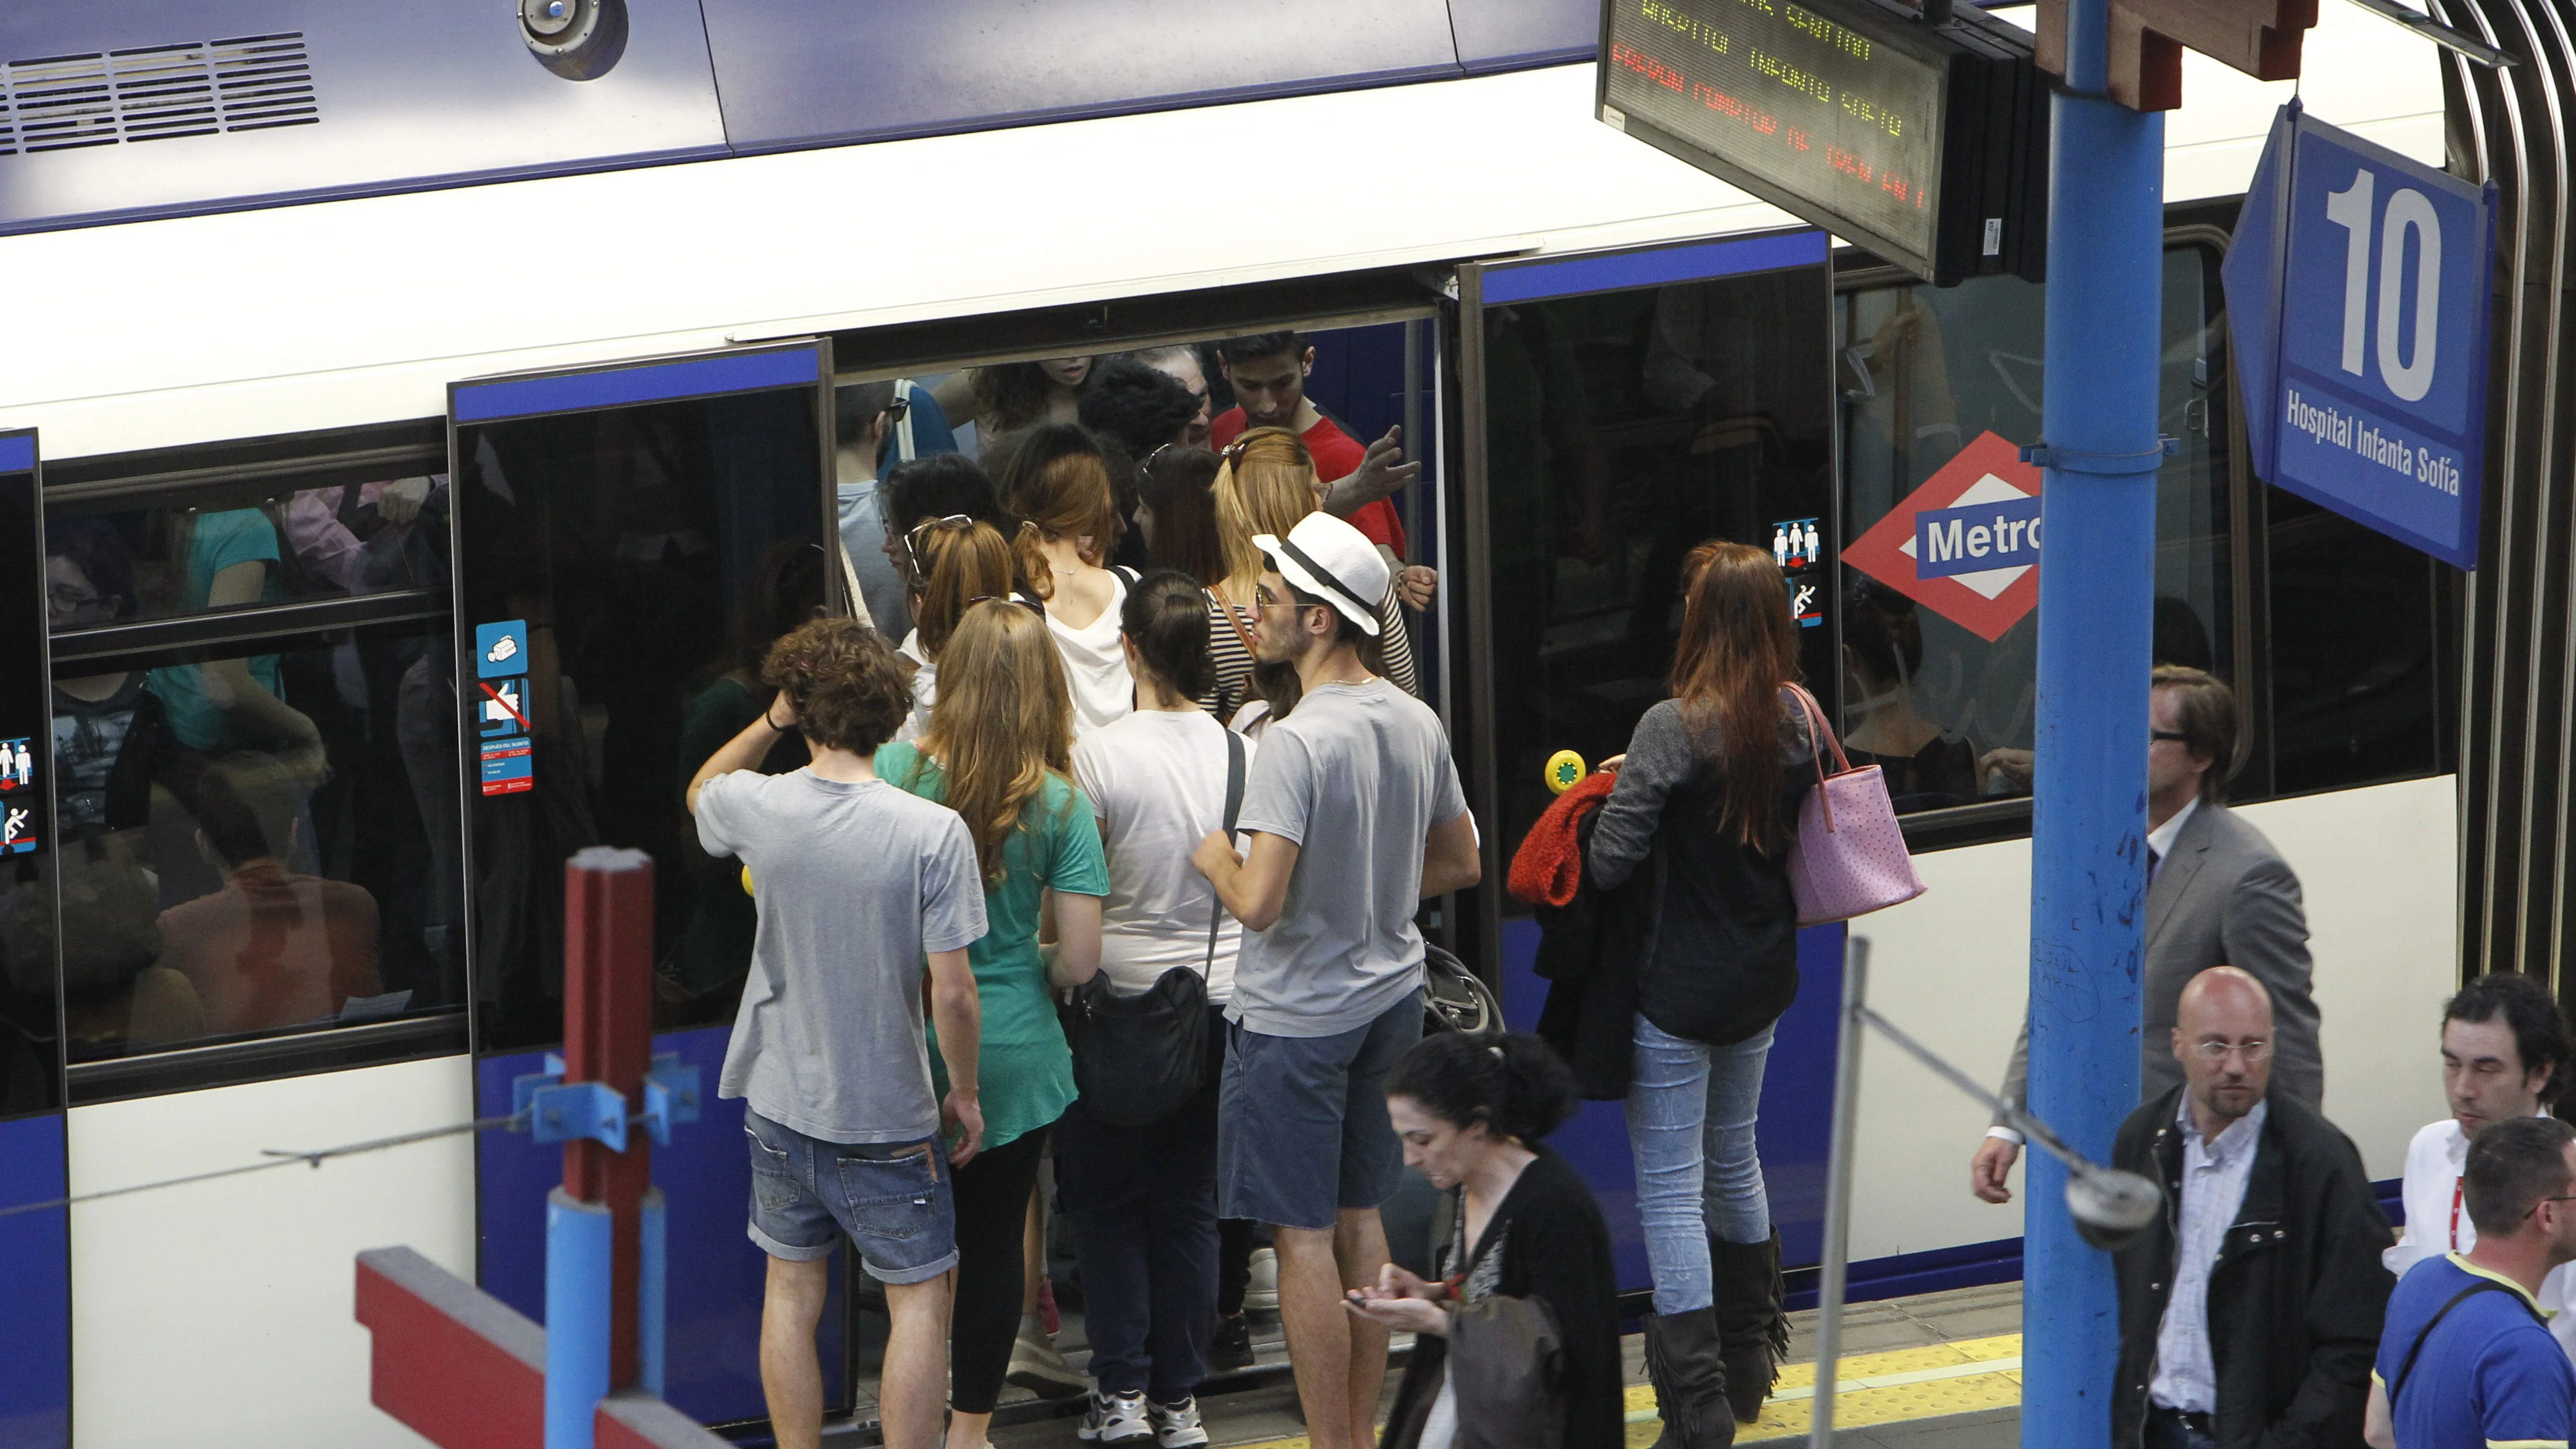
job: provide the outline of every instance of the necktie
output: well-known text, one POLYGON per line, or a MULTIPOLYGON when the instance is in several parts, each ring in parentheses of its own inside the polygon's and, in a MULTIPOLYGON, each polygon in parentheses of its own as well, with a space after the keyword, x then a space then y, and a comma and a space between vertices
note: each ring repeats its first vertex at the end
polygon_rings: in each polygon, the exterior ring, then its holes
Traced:
POLYGON ((2161 864, 2163 854, 2150 847, 2146 850, 2146 885, 2150 889, 2161 864))

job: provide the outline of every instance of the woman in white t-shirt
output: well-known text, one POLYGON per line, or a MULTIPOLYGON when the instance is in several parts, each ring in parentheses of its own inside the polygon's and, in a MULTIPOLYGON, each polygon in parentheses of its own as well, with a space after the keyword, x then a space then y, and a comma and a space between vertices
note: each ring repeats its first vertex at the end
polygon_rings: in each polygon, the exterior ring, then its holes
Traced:
POLYGON ((1073 699, 1077 739, 1133 710, 1133 684, 1120 639, 1120 611, 1127 590, 1124 578, 1099 563, 1116 544, 1117 516, 1105 457, 1087 432, 1072 424, 1043 423, 1017 440, 999 466, 997 482, 1002 508, 1023 521, 1013 545, 1032 589, 1044 603, 1049 629, 1064 664, 1073 699))
POLYGON ((1073 771, 1105 838, 1111 886, 1103 911, 1101 972, 1119 995, 1143 993, 1175 967, 1205 973, 1209 1005, 1206 1070, 1200 1091, 1162 1120, 1144 1127, 1117 1127, 1092 1116, 1078 1098, 1058 1127, 1058 1178, 1083 1274, 1095 1390, 1082 1437, 1108 1442, 1151 1433, 1163 1444, 1201 1443, 1191 1392, 1204 1373, 1200 1352, 1214 1326, 1218 1245, 1216 1206, 1217 1090, 1241 926, 1222 914, 1211 889, 1189 862, 1198 843, 1224 823, 1232 755, 1239 746, 1247 774, 1253 743, 1229 732, 1196 702, 1210 686, 1209 617, 1196 581, 1176 571, 1157 571, 1127 591, 1119 617, 1122 655, 1135 683, 1136 710, 1076 740, 1073 771))

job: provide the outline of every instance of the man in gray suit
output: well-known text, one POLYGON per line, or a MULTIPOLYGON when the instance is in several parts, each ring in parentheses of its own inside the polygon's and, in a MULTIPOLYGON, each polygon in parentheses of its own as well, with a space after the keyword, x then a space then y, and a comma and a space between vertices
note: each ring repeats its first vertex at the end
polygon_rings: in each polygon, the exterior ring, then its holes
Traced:
MULTIPOLYGON (((2204 969, 2232 965, 2258 977, 2271 996, 2276 1037, 2270 1089, 2317 1111, 2324 1091, 2318 1013, 2311 994, 2311 961, 2298 879, 2261 832, 2233 815, 2221 801, 2236 751, 2238 711, 2230 688, 2198 668, 2164 665, 2153 670, 2148 781, 2148 878, 2141 1001, 2141 1100, 2151 1100, 2182 1084, 2180 1064, 2166 1048, 2183 988, 2204 969)), ((2008 1203, 2007 1175, 2019 1156, 2021 1136, 1996 1124, 1971 1159, 1971 1189, 1985 1202, 2008 1203)), ((2026 1019, 2001 1094, 2016 1105, 2026 1102, 2028 1027, 2026 1019)))

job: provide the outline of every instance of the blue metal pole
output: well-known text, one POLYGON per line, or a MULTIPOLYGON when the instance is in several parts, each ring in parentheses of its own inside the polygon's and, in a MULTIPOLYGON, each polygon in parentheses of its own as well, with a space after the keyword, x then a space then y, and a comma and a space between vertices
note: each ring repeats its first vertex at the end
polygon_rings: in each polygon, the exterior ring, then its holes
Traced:
POLYGON ((640 1385, 644 1392, 657 1397, 663 1396, 665 1383, 667 1272, 667 1203, 661 1189, 648 1187, 640 1203, 640 1266, 638 1300, 639 1326, 640 1385))
POLYGON ((610 1387, 611 1275, 613 1219, 606 1204, 576 1201, 559 1187, 549 1193, 547 1219, 546 1314, 545 1449, 594 1449, 594 1411, 610 1387))
MULTIPOLYGON (((2145 768, 2152 613, 2162 246, 2162 115, 2130 111, 2107 96, 2108 0, 2068 0, 2065 81, 2053 97, 2043 418, 2045 555, 2040 584, 2028 1106, 2085 1156, 2107 1161, 2117 1126, 2137 1102, 2144 877, 2145 768)), ((2033 1449, 2106 1443, 2117 1350, 2116 1295, 2108 1257, 2080 1242, 2063 1202, 2065 1167, 2036 1151, 2026 1156, 2023 1443, 2033 1449)))

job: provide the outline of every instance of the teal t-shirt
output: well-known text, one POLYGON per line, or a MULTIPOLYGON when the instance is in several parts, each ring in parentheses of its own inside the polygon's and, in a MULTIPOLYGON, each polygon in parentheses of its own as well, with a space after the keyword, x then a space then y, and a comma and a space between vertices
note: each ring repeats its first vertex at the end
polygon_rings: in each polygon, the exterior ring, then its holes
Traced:
MULTIPOLYGON (((267 601, 278 596, 275 564, 281 559, 277 534, 267 515, 257 508, 205 512, 197 517, 185 560, 184 607, 189 613, 206 608, 215 576, 227 568, 245 562, 270 563, 261 597, 267 601)), ((161 697, 172 732, 181 743, 200 750, 212 750, 250 743, 223 708, 208 698, 199 679, 201 665, 184 664, 152 670, 148 686, 161 697)), ((246 664, 251 677, 272 694, 280 694, 280 675, 277 655, 252 656, 246 664)))
MULTIPOLYGON (((1070 1050, 1047 985, 1037 943, 1043 891, 1106 897, 1111 889, 1104 853, 1089 803, 1071 783, 1051 773, 1004 849, 1005 877, 986 891, 987 933, 968 949, 981 1011, 978 1083, 988 1149, 1056 1122, 1076 1095, 1070 1050)), ((881 747, 873 761, 878 776, 910 794, 945 804, 945 772, 909 742, 881 747)), ((942 1095, 946 1091, 945 1065, 938 1055, 935 1024, 930 1027, 933 1069, 942 1095)))

